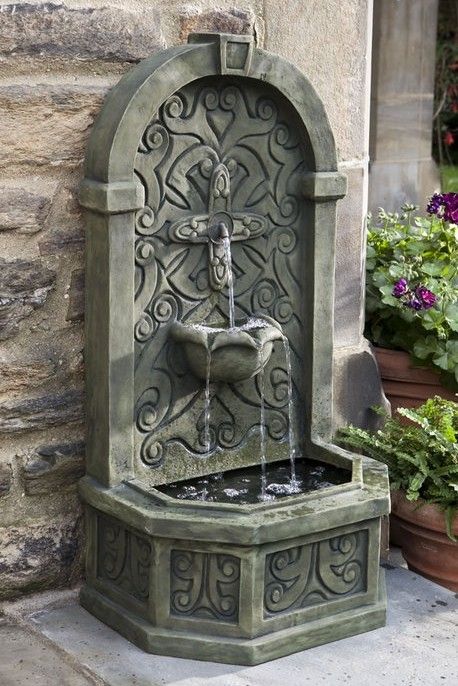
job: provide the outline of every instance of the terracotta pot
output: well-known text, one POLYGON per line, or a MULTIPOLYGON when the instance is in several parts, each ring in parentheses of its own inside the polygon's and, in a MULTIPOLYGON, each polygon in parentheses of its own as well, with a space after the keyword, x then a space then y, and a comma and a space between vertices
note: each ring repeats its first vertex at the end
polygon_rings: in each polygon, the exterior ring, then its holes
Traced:
MULTIPOLYGON (((402 548, 402 553, 410 569, 453 591, 458 592, 458 543, 453 542, 445 533, 445 526, 444 513, 436 505, 424 504, 421 500, 413 502, 407 500, 403 491, 395 491, 391 493, 392 505, 390 520, 390 535, 391 541, 402 548)), ((454 535, 458 537, 458 518, 456 518, 453 529, 454 535)))
POLYGON ((406 352, 377 347, 372 347, 378 364, 384 392, 391 405, 393 413, 399 407, 415 408, 424 403, 427 399, 437 395, 449 400, 458 400, 456 394, 442 386, 438 373, 431 369, 421 368, 411 366, 410 355, 406 352))

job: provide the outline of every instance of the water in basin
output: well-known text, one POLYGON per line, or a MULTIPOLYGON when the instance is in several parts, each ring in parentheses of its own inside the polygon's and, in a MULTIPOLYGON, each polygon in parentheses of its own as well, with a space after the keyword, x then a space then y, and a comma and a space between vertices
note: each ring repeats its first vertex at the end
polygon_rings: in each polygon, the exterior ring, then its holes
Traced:
POLYGON ((263 498, 261 489, 262 471, 260 466, 254 466, 169 484, 157 487, 159 491, 169 496, 182 500, 205 500, 211 502, 246 504, 253 504, 265 500, 276 500, 292 494, 312 492, 331 486, 345 483, 351 481, 351 473, 344 469, 309 459, 296 459, 296 477, 295 488, 291 484, 291 465, 289 460, 267 464, 266 469, 265 494, 263 498))

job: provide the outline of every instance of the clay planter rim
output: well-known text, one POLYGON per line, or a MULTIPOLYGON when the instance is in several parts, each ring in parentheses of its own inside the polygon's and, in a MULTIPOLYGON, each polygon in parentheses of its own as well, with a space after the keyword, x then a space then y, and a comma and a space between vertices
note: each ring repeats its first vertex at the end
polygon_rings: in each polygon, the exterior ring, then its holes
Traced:
POLYGON ((427 367, 414 367, 411 360, 410 354, 404 351, 372 346, 372 349, 375 355, 382 380, 405 381, 409 383, 422 384, 429 386, 440 387, 440 391, 431 389, 430 395, 439 394, 446 399, 457 401, 457 394, 443 386, 440 381, 439 373, 432 369, 427 367))
MULTIPOLYGON (((444 511, 440 509, 438 505, 426 503, 421 499, 414 501, 407 500, 405 492, 401 490, 391 491, 391 513, 399 518, 430 530, 445 534, 446 536, 445 518, 444 511)), ((458 537, 458 516, 455 516, 452 531, 453 534, 458 537)), ((452 543, 451 539, 448 540, 452 543)))

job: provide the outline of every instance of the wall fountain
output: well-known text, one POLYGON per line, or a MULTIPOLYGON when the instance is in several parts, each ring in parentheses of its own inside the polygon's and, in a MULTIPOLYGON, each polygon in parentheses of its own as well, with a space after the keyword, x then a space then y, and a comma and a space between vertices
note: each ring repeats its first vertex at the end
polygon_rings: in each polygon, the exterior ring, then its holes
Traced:
POLYGON ((334 142, 324 108, 308 80, 291 64, 254 46, 252 37, 195 33, 186 45, 161 52, 139 64, 112 90, 91 134, 80 201, 87 211, 87 474, 79 486, 87 511, 87 580, 80 597, 84 607, 148 652, 250 665, 385 624, 384 580, 379 566, 380 520, 390 506, 386 468, 375 461, 348 453, 332 444, 332 356, 335 205, 345 193, 346 181, 338 172, 334 142))

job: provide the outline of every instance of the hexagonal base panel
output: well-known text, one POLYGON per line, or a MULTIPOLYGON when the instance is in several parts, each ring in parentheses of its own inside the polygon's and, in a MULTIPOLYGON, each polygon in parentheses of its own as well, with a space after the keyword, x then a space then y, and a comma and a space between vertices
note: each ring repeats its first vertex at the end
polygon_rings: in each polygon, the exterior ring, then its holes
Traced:
POLYGON ((81 604, 94 615, 146 652, 177 657, 241 665, 255 665, 293 653, 371 630, 384 626, 386 618, 386 598, 384 572, 380 568, 379 595, 377 602, 266 635, 251 639, 245 639, 194 634, 154 627, 144 620, 127 611, 88 586, 84 587, 81 592, 81 604))

